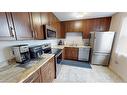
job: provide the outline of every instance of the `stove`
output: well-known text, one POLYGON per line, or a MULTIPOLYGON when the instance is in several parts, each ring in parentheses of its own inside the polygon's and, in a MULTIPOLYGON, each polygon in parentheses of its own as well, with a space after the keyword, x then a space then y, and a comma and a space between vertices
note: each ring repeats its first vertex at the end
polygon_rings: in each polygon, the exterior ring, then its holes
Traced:
POLYGON ((62 56, 62 49, 55 48, 51 48, 51 45, 49 44, 45 44, 43 45, 42 46, 43 52, 46 54, 55 54, 55 61, 56 67, 55 65, 56 76, 56 78, 59 73, 61 69, 62 65, 61 66, 62 56))

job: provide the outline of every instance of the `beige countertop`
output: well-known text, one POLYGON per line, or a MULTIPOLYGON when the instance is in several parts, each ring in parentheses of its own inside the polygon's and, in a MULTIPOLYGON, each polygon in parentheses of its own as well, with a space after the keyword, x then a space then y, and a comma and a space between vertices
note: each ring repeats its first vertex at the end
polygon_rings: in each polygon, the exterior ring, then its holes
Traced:
POLYGON ((11 83, 9 82, 13 83, 22 82, 26 79, 36 71, 43 65, 48 61, 55 55, 53 54, 43 54, 42 58, 35 61, 30 61, 30 63, 27 68, 26 68, 19 66, 20 65, 16 63, 12 63, 11 65, 6 66, 2 68, 0 68, 0 82, 7 82, 11 83))
POLYGON ((91 46, 82 46, 84 45, 80 46, 76 46, 64 45, 55 45, 57 46, 52 46, 52 48, 58 48, 63 49, 65 47, 69 47, 82 48, 91 48, 91 46))

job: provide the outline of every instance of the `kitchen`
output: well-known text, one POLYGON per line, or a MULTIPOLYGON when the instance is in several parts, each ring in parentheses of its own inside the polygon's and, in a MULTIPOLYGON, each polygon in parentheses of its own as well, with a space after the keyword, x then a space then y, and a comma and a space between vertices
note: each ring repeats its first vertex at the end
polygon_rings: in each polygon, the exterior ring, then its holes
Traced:
POLYGON ((0 51, 0 82, 15 83, 49 83, 54 82, 52 83, 63 82, 127 82, 127 74, 125 73, 126 69, 126 57, 124 45, 122 42, 126 41, 126 37, 122 40, 126 30, 126 21, 127 13, 113 12, 81 12, 0 12, 0 44, 1 44, 0 51), (119 44, 123 46, 121 51, 119 44))

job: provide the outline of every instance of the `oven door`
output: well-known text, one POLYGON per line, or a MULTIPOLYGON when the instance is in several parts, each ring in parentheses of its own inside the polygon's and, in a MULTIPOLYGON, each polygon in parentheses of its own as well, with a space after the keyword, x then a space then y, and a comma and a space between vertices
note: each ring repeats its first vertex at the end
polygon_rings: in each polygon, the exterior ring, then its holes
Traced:
POLYGON ((55 56, 56 62, 56 78, 59 73, 61 69, 62 65, 61 66, 62 56, 62 52, 61 52, 55 56))

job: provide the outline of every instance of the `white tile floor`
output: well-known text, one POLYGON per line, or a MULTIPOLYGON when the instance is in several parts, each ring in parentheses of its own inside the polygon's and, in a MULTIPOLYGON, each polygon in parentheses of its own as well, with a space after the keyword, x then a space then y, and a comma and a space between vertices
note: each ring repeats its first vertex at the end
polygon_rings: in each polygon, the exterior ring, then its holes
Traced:
POLYGON ((58 76, 54 81, 56 83, 61 83, 66 82, 64 83, 69 82, 76 82, 80 83, 80 82, 84 83, 89 82, 87 83, 94 82, 111 82, 109 83, 114 82, 123 82, 121 78, 112 72, 108 67, 94 65, 90 65, 92 66, 92 69, 84 68, 77 67, 73 66, 63 65, 62 66, 61 70, 58 76))

